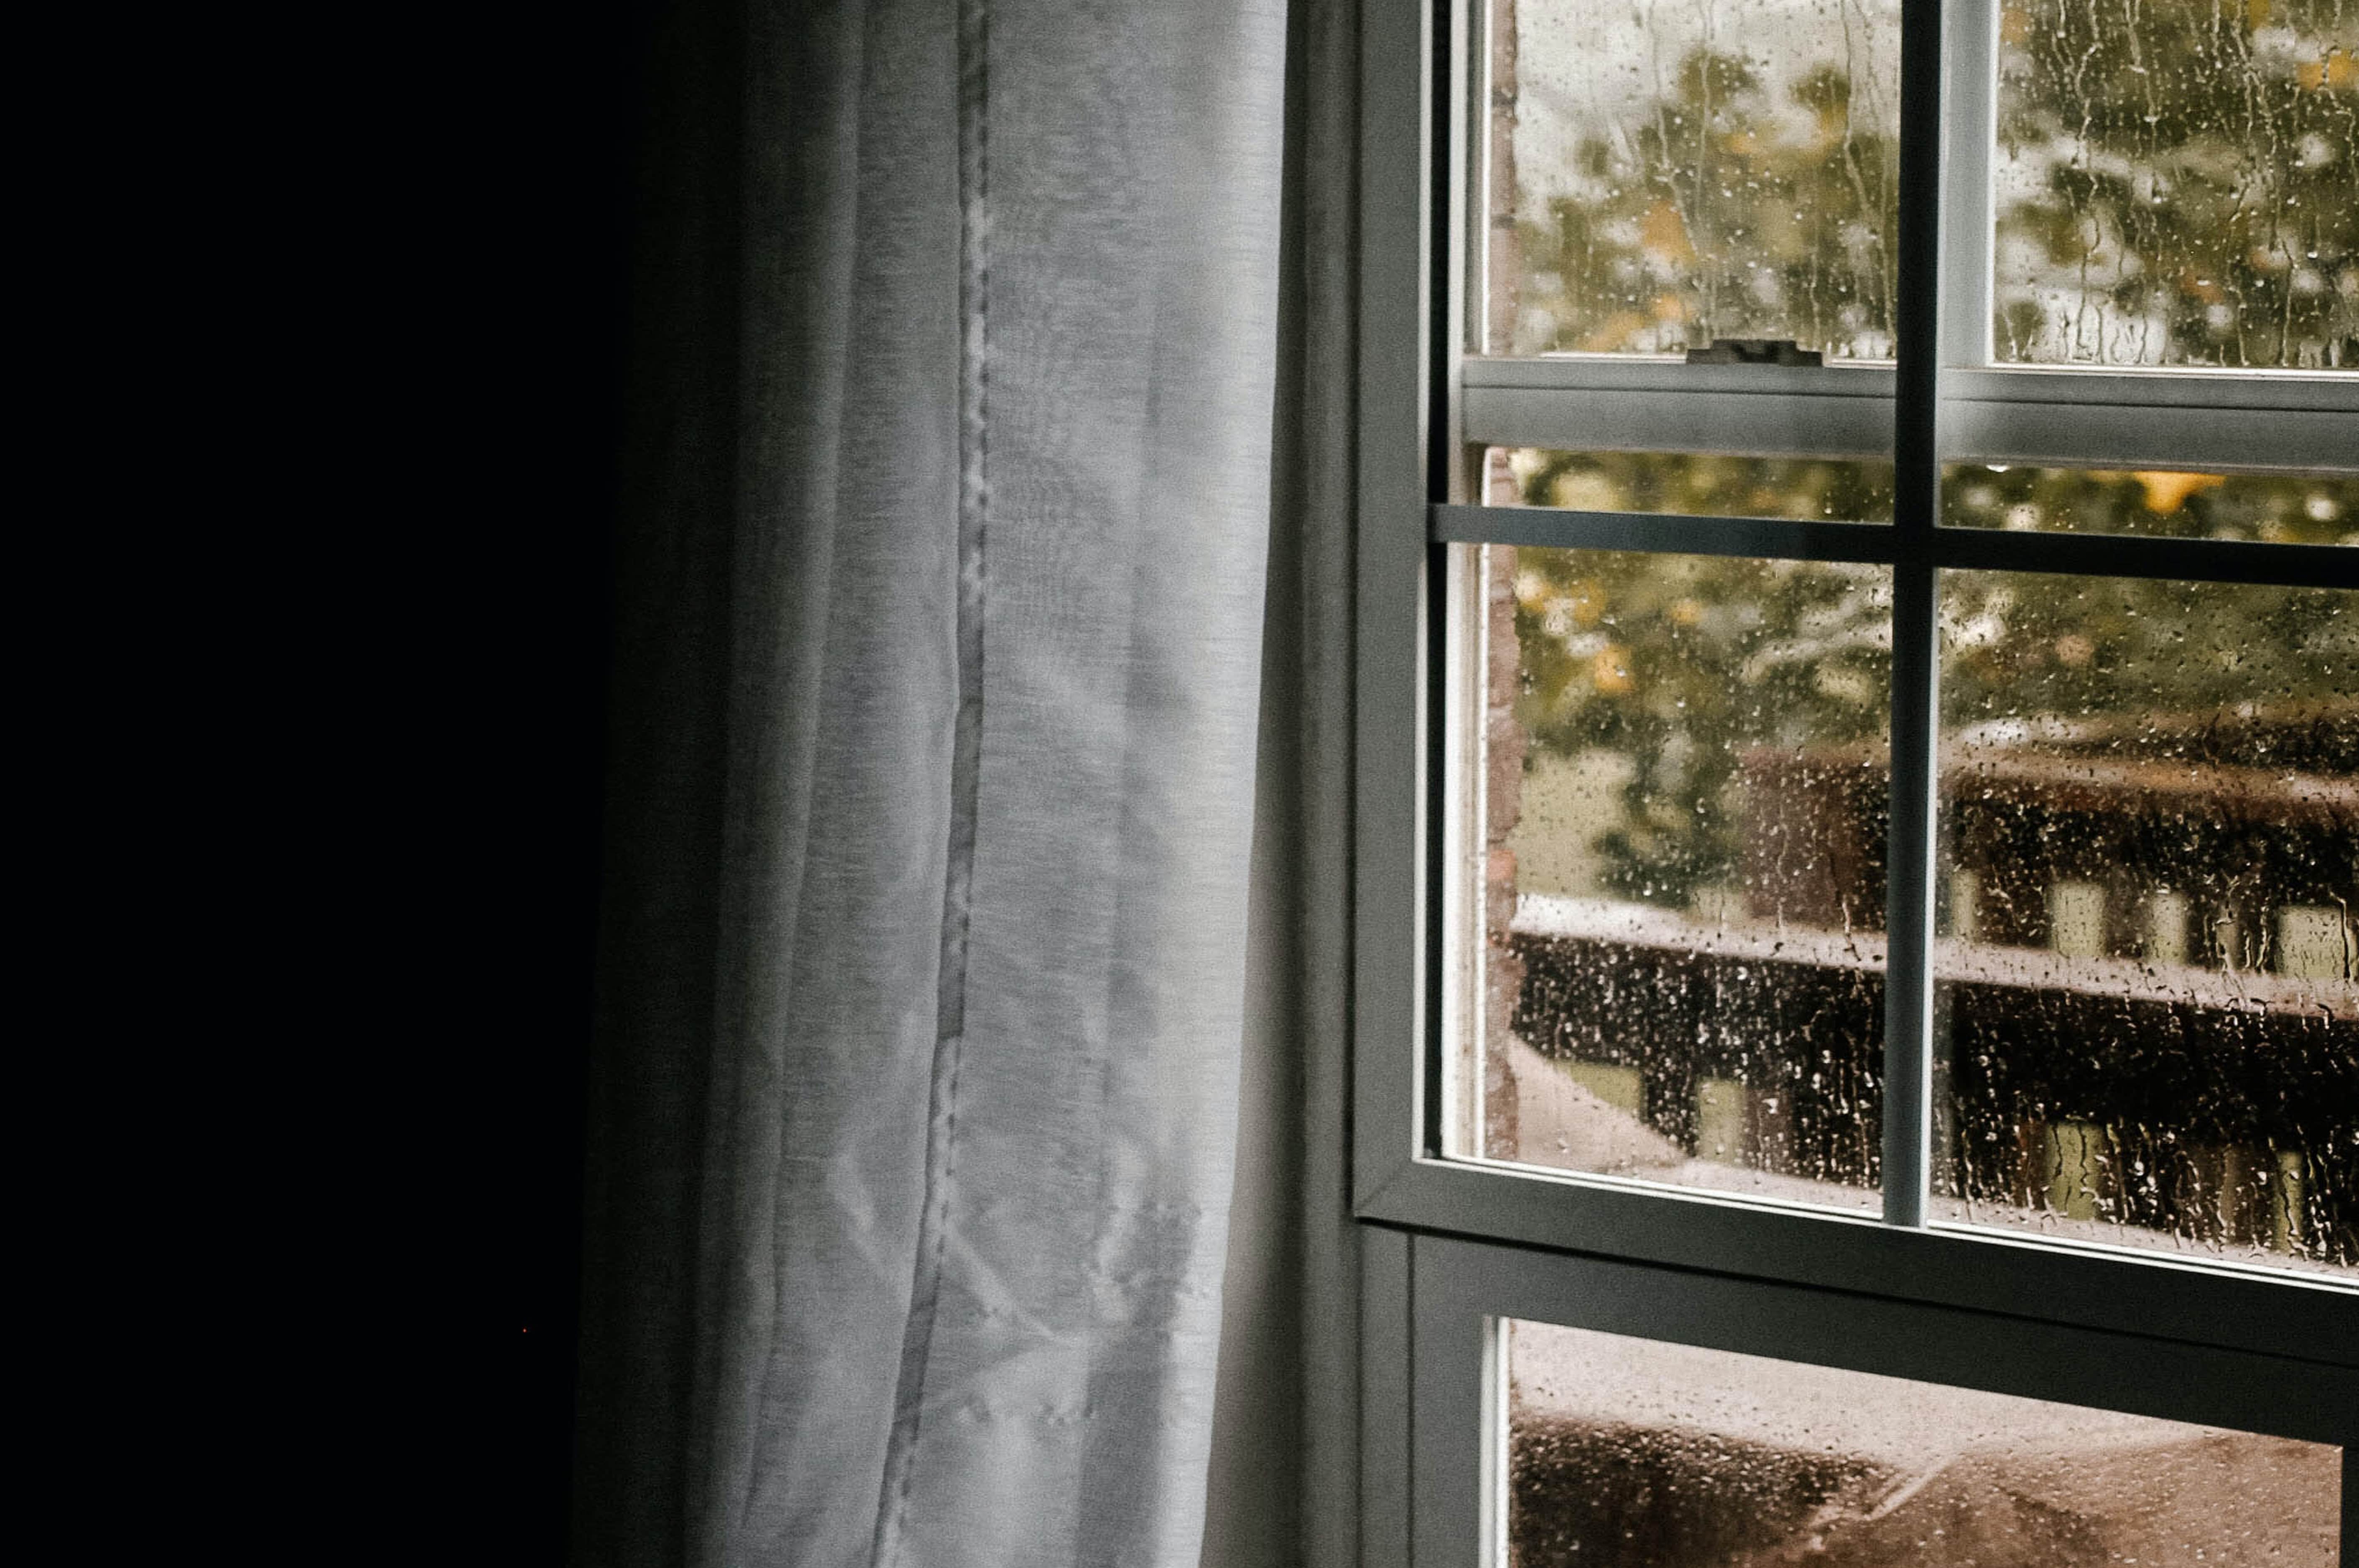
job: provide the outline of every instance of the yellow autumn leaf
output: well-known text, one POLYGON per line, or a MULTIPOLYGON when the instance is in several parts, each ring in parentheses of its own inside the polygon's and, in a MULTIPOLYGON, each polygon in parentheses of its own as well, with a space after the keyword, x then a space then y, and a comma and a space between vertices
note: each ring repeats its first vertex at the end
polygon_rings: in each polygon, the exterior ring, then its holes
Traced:
POLYGON ((1634 684, 1626 650, 1618 645, 1610 645, 1594 655, 1592 664, 1592 678, 1595 690, 1603 694, 1614 695, 1628 691, 1634 684))
POLYGON ((2190 495, 2218 487, 2225 482, 2219 474, 2161 471, 2143 472, 2132 474, 2144 491, 2144 505, 2148 511, 2163 516, 2176 514, 2190 495))

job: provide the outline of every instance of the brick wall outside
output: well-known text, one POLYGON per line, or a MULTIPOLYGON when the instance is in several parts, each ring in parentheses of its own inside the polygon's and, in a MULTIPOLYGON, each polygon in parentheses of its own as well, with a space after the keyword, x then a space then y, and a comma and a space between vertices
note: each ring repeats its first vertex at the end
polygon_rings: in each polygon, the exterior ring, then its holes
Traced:
MULTIPOLYGON (((1516 899, 1516 861, 1507 841, 1518 817, 1526 739, 1514 710, 1521 679, 1515 624, 1516 549, 1492 545, 1486 608, 1486 841, 1484 850, 1484 1098, 1481 1148, 1485 1154, 1511 1158, 1518 1149, 1516 1083, 1506 1044, 1523 978, 1523 964, 1508 939, 1516 899)), ((1490 0, 1489 184, 1486 196, 1485 326, 1488 353, 1512 352, 1521 264, 1516 223, 1516 168, 1514 136, 1518 98, 1516 0, 1490 0)), ((1514 505, 1519 497, 1503 451, 1487 453, 1483 466, 1484 499, 1493 505, 1514 505)))
MULTIPOLYGON (((1510 928, 1516 902, 1516 858, 1507 841, 1518 820, 1526 742, 1515 708, 1520 684, 1520 662, 1515 626, 1516 552, 1513 546, 1488 546, 1490 564, 1486 609, 1485 776, 1486 833, 1484 900, 1486 940, 1484 973, 1485 1042, 1483 1151, 1495 1157, 1513 1157, 1517 1148, 1516 1085, 1506 1043, 1523 979, 1523 961, 1510 942, 1510 928)), ((1515 486, 1501 453, 1494 453, 1485 465, 1486 487, 1492 503, 1513 502, 1515 486)))

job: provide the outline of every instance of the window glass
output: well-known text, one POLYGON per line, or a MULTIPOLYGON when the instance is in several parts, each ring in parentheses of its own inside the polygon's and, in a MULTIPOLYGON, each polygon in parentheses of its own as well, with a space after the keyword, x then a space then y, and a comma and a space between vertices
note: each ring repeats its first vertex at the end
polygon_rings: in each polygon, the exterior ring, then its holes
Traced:
POLYGON ((1487 688, 1503 707, 1485 725, 1483 871, 1488 958, 1484 1153, 1489 1157, 1856 1207, 1873 1205, 1879 1149, 1884 858, 1883 750, 1887 732, 1891 616, 1888 569, 1874 566, 1483 546, 1495 611, 1487 688))
POLYGON ((1995 354, 2003 362, 2359 370, 2359 10, 2347 0, 2008 0, 2000 16, 1997 154, 1995 158, 1995 354))
POLYGON ((1487 345, 1492 353, 1675 354, 1724 338, 1785 339, 1835 357, 1889 357, 1893 318, 1897 0, 1701 0, 1673 5, 1645 0, 1495 0, 1491 16, 1487 345))
POLYGON ((1893 513, 1893 465, 1889 461, 1745 456, 1679 452, 1577 452, 1528 448, 1492 448, 1487 454, 1486 495, 1494 505, 1526 505, 1579 510, 1833 521, 1889 523, 1893 513))
POLYGON ((1523 1568, 1643 1563, 1652 1568, 1810 1563, 1833 1568, 2094 1568, 2126 1563, 2327 1568, 2338 1560, 2340 1448, 1535 1323, 1504 1323, 1509 1381, 1506 1422, 1508 1560, 1523 1568))
POLYGON ((1944 522, 1951 526, 2046 531, 2137 534, 2286 543, 2359 545, 2359 477, 2320 474, 2232 474, 2176 471, 2117 471, 1961 464, 1946 473, 1944 522))
MULTIPOLYGON (((2359 476, 2321 474, 2225 474, 2173 470, 2108 470, 1958 463, 1944 470, 1942 522, 1947 526, 2018 530, 2136 534, 2285 543, 2359 545, 2359 476)), ((1893 465, 1879 460, 1491 448, 1486 456, 1485 493, 1491 504, 1549 506, 1572 510, 1886 523, 1893 517, 1893 465)))
POLYGON ((1954 1215, 2093 1239, 2351 1271, 2359 1262, 2359 593, 2329 590, 1955 572, 1942 582, 1940 937, 1936 945, 1936 1180, 1954 1215))

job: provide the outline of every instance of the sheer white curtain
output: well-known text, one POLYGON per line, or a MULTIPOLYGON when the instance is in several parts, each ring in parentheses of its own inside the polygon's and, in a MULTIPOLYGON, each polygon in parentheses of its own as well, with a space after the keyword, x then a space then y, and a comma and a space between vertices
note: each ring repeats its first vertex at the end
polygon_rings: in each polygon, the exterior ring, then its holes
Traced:
POLYGON ((640 285, 638 395, 622 545, 599 1048, 594 1073, 577 1557, 599 1564, 1193 1564, 1201 1523, 1235 1116, 1268 506, 1285 40, 1280 0, 842 0, 683 7, 664 42, 640 285))

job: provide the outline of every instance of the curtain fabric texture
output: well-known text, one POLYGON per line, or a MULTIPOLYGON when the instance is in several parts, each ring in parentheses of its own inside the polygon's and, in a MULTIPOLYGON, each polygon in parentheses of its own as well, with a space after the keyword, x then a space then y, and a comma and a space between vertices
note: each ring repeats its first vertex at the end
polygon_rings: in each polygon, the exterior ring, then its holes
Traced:
POLYGON ((618 551, 617 651, 599 1040, 593 1071, 577 1560, 633 1565, 1195 1563, 1201 1530, 1234 1138, 1268 500, 1285 38, 1280 0, 842 0, 681 9, 659 52, 630 482, 618 551))

